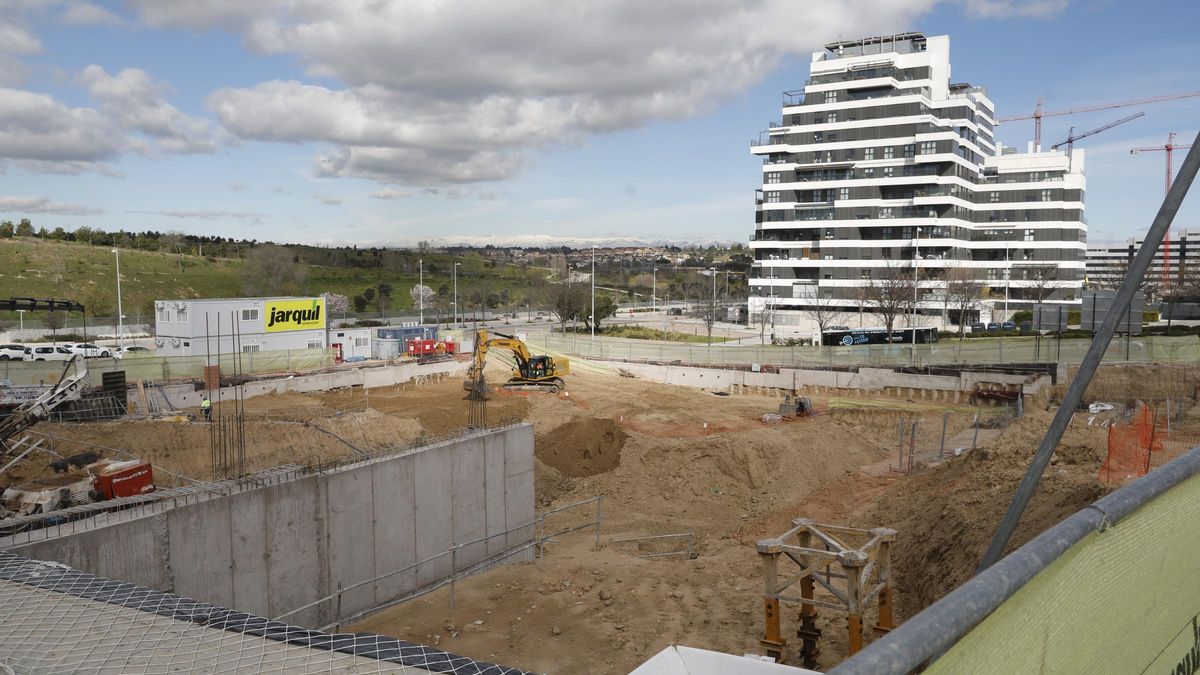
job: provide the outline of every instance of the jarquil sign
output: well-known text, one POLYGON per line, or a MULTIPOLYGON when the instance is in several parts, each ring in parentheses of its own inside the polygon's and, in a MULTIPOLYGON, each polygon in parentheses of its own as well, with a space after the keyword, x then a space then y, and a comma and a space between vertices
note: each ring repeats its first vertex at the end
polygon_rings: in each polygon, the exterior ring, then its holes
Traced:
POLYGON ((265 302, 265 332, 269 333, 289 331, 321 329, 325 328, 324 304, 324 298, 315 299, 270 301, 265 302))

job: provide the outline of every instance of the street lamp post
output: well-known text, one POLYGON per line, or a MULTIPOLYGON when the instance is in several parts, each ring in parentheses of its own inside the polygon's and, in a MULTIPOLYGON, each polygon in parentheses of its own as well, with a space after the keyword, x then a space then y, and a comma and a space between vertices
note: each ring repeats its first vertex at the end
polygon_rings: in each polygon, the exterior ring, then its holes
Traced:
POLYGON ((458 314, 457 291, 457 269, 461 263, 455 262, 453 269, 453 287, 454 299, 453 304, 454 314, 453 318, 456 325, 458 324, 458 314))
POLYGON ((419 314, 419 321, 424 331, 423 311, 424 307, 423 263, 423 259, 419 259, 419 279, 418 292, 419 314))
POLYGON ((653 268, 652 273, 652 316, 656 315, 656 278, 657 268, 653 268))
POLYGON ((120 280, 119 249, 113 247, 112 251, 116 257, 116 281, 117 299, 118 305, 117 309, 118 317, 118 328, 117 335, 118 349, 122 349, 123 345, 123 313, 120 280))
POLYGON ((24 314, 26 310, 17 310, 17 311, 19 315, 19 327, 22 332, 23 330, 23 314, 24 314))
POLYGON ((592 245, 592 260, 591 283, 591 320, 590 324, 591 332, 591 337, 594 338, 595 334, 595 326, 596 322, 595 311, 595 262, 596 246, 592 245))

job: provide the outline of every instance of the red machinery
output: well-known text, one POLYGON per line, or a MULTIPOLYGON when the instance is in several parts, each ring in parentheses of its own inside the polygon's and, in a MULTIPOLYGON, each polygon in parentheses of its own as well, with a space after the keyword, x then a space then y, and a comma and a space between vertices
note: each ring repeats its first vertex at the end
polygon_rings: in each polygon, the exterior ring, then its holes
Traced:
POLYGON ((152 467, 148 462, 137 460, 111 460, 103 459, 86 467, 94 475, 93 490, 104 500, 138 495, 154 491, 152 467))
POLYGON ((456 343, 452 340, 422 339, 414 338, 407 341, 406 352, 410 358, 425 359, 455 355, 457 348, 456 343))

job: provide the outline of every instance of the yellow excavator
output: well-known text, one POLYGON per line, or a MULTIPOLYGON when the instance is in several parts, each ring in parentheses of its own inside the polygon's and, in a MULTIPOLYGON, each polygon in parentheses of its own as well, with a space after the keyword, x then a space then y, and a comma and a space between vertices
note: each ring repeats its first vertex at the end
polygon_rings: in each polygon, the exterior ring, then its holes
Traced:
POLYGON ((500 386, 508 390, 523 391, 540 391, 556 393, 565 388, 565 384, 561 376, 570 374, 569 360, 562 357, 555 359, 547 355, 533 356, 524 341, 512 336, 480 330, 476 334, 475 345, 473 351, 473 360, 464 383, 464 389, 483 395, 483 371, 489 349, 505 349, 512 352, 516 362, 509 380, 500 386))

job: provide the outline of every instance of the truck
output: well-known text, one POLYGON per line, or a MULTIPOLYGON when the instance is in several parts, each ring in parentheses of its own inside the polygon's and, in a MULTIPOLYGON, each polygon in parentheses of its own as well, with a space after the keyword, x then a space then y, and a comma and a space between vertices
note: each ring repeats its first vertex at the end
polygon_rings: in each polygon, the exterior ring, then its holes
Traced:
POLYGON ((0 519, 55 511, 74 506, 145 494, 155 490, 151 463, 140 460, 100 459, 84 467, 84 471, 32 481, 5 489, 0 495, 0 519))

